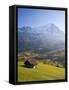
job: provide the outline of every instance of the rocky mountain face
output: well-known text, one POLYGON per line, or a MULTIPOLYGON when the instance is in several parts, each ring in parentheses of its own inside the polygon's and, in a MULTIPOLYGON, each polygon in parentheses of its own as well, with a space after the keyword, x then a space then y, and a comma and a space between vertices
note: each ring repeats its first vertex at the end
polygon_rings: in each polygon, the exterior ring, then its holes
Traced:
POLYGON ((56 25, 52 24, 47 24, 49 25, 46 25, 42 27, 33 28, 28 26, 20 28, 18 28, 18 52, 29 51, 31 50, 37 52, 45 52, 55 50, 64 49, 65 45, 65 37, 64 32, 59 29, 56 25))

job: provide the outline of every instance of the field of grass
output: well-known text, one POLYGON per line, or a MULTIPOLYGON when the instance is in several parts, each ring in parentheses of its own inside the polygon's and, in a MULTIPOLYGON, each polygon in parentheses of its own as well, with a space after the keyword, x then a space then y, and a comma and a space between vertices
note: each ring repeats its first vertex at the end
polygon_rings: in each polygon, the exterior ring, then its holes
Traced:
POLYGON ((23 63, 24 65, 23 61, 18 61, 18 82, 24 82, 31 81, 35 81, 48 80, 58 80, 65 79, 65 69, 63 68, 56 67, 51 65, 40 63, 42 62, 39 62, 36 68, 29 68, 23 67, 23 63))

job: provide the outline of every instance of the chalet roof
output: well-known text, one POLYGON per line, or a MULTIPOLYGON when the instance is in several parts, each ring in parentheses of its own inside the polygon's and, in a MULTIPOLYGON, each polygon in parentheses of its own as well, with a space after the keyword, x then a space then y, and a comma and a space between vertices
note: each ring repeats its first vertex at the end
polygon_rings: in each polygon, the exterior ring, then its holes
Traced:
POLYGON ((35 60, 26 60, 25 62, 27 62, 28 61, 30 64, 37 65, 37 61, 35 60))

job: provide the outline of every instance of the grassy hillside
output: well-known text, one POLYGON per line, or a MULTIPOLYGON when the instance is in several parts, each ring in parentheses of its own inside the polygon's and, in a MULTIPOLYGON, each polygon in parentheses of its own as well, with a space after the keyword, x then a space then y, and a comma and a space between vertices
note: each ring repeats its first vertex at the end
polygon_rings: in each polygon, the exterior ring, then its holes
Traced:
POLYGON ((65 50, 63 48, 62 50, 58 50, 57 52, 57 50, 51 51, 44 53, 39 53, 32 51, 28 51, 19 53, 18 55, 18 59, 21 60, 21 58, 23 62, 23 58, 25 61, 25 57, 29 57, 30 58, 38 60, 36 61, 44 62, 42 63, 48 62, 48 64, 54 65, 60 67, 65 67, 65 50))
POLYGON ((29 68, 23 67, 23 61, 18 61, 18 82, 22 82, 31 81, 35 81, 48 80, 54 80, 65 79, 65 69, 63 68, 56 67, 51 65, 45 64, 39 62, 36 68, 29 68))

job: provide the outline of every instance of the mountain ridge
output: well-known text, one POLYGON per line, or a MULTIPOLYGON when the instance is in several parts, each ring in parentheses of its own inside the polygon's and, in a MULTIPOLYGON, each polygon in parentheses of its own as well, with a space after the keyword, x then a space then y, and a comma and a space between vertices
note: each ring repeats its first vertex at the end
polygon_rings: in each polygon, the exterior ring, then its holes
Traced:
POLYGON ((36 50, 38 51, 40 47, 41 49, 42 47, 42 50, 46 49, 44 50, 50 50, 55 49, 64 48, 65 39, 64 38, 64 32, 59 29, 56 25, 52 24, 49 25, 47 27, 47 25, 43 27, 38 28, 34 28, 27 26, 28 27, 25 26, 21 28, 18 29, 18 51, 22 50, 20 49, 25 50, 33 50, 31 49, 36 50))

